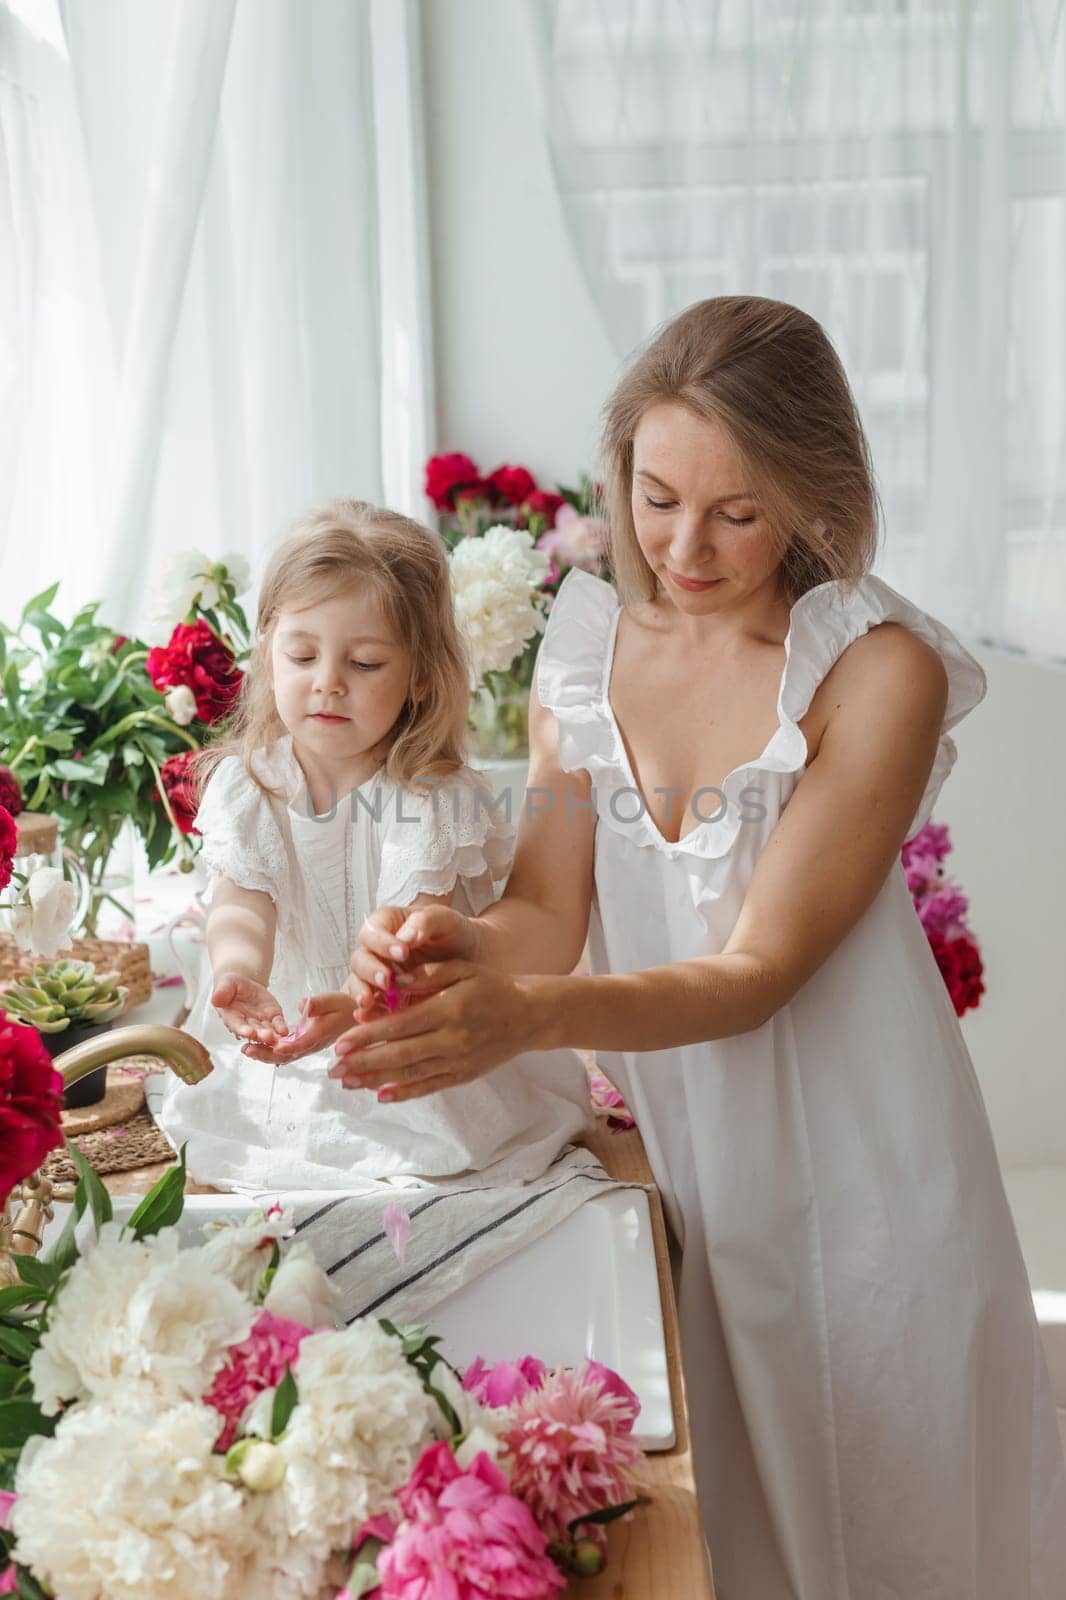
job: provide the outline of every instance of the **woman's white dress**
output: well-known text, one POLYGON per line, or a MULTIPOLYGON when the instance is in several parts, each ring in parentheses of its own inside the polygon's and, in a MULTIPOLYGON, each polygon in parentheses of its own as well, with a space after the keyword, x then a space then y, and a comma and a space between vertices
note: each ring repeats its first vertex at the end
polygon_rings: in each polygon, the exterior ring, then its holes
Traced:
MULTIPOLYGON (((736 1037, 659 1052, 600 1054, 601 1064, 635 1113, 681 1256, 678 1283, 680 1324, 698 1475, 719 1600, 1048 1600, 1066 1596, 1066 1485, 1051 1393, 1027 1280, 977 1080, 950 1000, 897 863, 864 917, 791 1002, 760 1027, 736 1037)), ((611 585, 575 570, 559 590, 539 656, 538 694, 556 716, 561 766, 590 773, 596 801, 595 891, 588 949, 593 972, 626 972, 718 952, 729 940, 758 857, 803 774, 808 751, 799 725, 822 679, 850 643, 883 620, 904 624, 938 651, 949 675, 950 698, 933 773, 909 836, 925 822, 956 755, 948 731, 984 697, 984 673, 948 630, 875 578, 818 586, 793 605, 774 734, 761 756, 724 779, 725 814, 668 843, 644 809, 607 696, 620 606, 611 585)), ((709 817, 721 808, 712 794, 700 806, 709 817)))
MULTIPOLYGON (((210 1005, 210 983, 203 984, 184 1027, 210 1049, 215 1071, 193 1087, 168 1076, 160 1121, 175 1145, 187 1140, 189 1170, 198 1180, 222 1187, 293 1189, 359 1187, 364 1180, 414 1176, 436 1179, 474 1170, 514 1182, 540 1176, 566 1143, 580 1137, 592 1124, 585 1070, 571 1051, 527 1052, 472 1083, 420 1099, 388 1105, 369 1090, 347 1090, 326 1076, 335 1059, 331 1047, 279 1068, 247 1058, 210 1005)), ((379 904, 407 905, 421 894, 452 894, 455 907, 472 915, 492 902, 505 880, 513 854, 514 830, 494 806, 486 781, 465 768, 431 794, 399 789, 379 772, 326 815, 309 815, 306 784, 287 736, 257 759, 257 770, 283 798, 268 798, 234 757, 227 757, 211 776, 196 819, 208 868, 275 899, 278 923, 270 988, 293 1026, 301 997, 342 989, 362 922, 379 904)))

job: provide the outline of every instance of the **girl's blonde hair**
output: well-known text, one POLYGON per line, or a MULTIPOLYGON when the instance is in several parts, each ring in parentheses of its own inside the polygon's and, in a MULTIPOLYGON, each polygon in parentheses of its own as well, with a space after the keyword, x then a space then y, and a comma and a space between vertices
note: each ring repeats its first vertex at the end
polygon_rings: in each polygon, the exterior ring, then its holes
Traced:
POLYGON ((670 401, 725 427, 750 476, 780 552, 782 590, 790 605, 805 591, 829 580, 855 581, 870 569, 876 550, 880 514, 868 445, 844 368, 820 324, 797 307, 756 296, 723 296, 695 303, 663 328, 624 375, 605 407, 601 452, 609 560, 624 602, 652 599, 660 587, 637 542, 632 510, 635 431, 646 409, 670 401))
POLYGON ((356 500, 333 500, 311 510, 295 523, 270 559, 261 584, 252 654, 226 737, 193 762, 196 790, 201 794, 211 771, 225 755, 235 754, 262 789, 268 789, 255 772, 255 753, 268 749, 287 732, 276 709, 271 669, 271 642, 279 613, 286 609, 303 609, 351 587, 371 588, 394 635, 411 653, 410 695, 385 742, 384 775, 402 787, 453 774, 464 762, 470 697, 470 669, 454 616, 447 551, 441 539, 425 526, 403 515, 356 500))

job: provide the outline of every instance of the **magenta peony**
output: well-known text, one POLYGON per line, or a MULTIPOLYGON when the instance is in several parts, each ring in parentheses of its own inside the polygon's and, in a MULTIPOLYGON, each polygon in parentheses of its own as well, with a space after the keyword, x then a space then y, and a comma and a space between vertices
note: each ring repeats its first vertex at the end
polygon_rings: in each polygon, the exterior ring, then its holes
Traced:
POLYGON ((454 511, 457 497, 461 491, 475 491, 480 495, 487 496, 488 491, 473 460, 463 453, 453 452, 430 457, 425 466, 425 493, 439 511, 454 511))
POLYGON ((518 1362, 500 1362, 489 1368, 480 1356, 465 1370, 462 1380, 462 1387, 473 1395, 480 1404, 495 1408, 508 1406, 521 1399, 533 1389, 540 1387, 547 1373, 546 1364, 528 1354, 518 1362))
MULTIPOLYGON (((643 1456, 631 1433, 640 1405, 633 1392, 618 1375, 592 1361, 577 1369, 559 1369, 516 1405, 512 1424, 502 1436, 512 1460, 511 1488, 530 1508, 538 1523, 554 1541, 567 1546, 571 1540, 570 1525, 574 1520, 633 1498, 631 1479, 643 1456)), ((603 1526, 591 1525, 579 1529, 579 1536, 602 1546, 607 1536, 603 1526)))
POLYGON ((381 1577, 380 1600, 490 1600, 547 1600, 566 1586, 564 1577, 548 1555, 546 1538, 527 1506, 510 1492, 505 1476, 483 1451, 464 1472, 446 1442, 437 1442, 425 1447, 407 1486, 398 1494, 405 1516, 391 1544, 379 1555, 377 1565, 381 1577))
POLYGON ((4 805, 0 805, 0 889, 6 888, 11 879, 18 836, 17 827, 11 814, 4 805))
POLYGON ((13 1187, 34 1171, 48 1153, 62 1143, 60 1117, 64 1084, 36 1029, 17 1023, 0 1010, 0 1207, 4 1204, 13 1187))
POLYGON ((259 1393, 280 1383, 288 1366, 294 1366, 301 1341, 311 1330, 298 1323, 275 1316, 263 1309, 245 1340, 230 1347, 226 1362, 216 1375, 204 1398, 226 1421, 215 1445, 215 1451, 225 1452, 233 1442, 245 1411, 259 1393))

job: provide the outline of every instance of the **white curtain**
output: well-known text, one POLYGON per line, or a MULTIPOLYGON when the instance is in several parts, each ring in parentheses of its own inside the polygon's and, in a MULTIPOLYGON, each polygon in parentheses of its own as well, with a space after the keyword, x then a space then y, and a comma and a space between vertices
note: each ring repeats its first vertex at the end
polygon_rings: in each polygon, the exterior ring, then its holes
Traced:
POLYGON ((1061 0, 674 0, 528 0, 527 15, 540 70, 543 118, 565 211, 590 284, 620 357, 634 348, 658 323, 698 298, 719 293, 761 293, 798 304, 821 320, 842 354, 870 435, 887 519, 880 573, 970 638, 1066 663, 1066 21, 1061 0))
POLYGON ((0 424, 19 486, 0 508, 4 619, 27 596, 62 574, 60 615, 88 598, 103 598, 106 619, 131 632, 144 624, 147 580, 164 552, 192 544, 210 553, 243 552, 256 570, 287 521, 316 499, 342 493, 418 509, 416 463, 424 452, 430 390, 425 295, 411 266, 422 245, 420 151, 411 103, 418 67, 412 0, 389 6, 335 0, 60 0, 59 25, 33 39, 46 0, 0 0, 0 90, 11 77, 27 131, 18 143, 0 121, 0 180, 16 190, 20 218, 39 248, 11 250, 0 234, 0 275, 12 270, 77 397, 87 391, 86 417, 20 410, 16 390, 44 381, 35 343, 18 350, 0 424), (62 262, 54 271, 73 332, 56 310, 57 297, 43 270, 39 240, 62 262), (61 193, 74 187, 80 200, 76 243, 61 193), (62 493, 43 489, 44 467, 59 458, 62 493), (65 111, 61 128, 39 98, 43 82, 65 111), (403 440, 397 441, 394 418, 403 412, 403 440))

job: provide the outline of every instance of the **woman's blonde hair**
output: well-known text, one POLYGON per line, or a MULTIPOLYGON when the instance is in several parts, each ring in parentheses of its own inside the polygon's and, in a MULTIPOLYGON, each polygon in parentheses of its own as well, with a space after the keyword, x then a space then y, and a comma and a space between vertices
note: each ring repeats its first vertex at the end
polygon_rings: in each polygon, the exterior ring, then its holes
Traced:
POLYGON ((879 508, 868 445, 844 368, 819 322, 794 306, 759 297, 725 296, 697 302, 665 326, 626 372, 605 407, 601 449, 603 511, 606 519, 609 561, 624 602, 652 599, 659 587, 637 541, 632 510, 635 431, 646 409, 662 402, 677 402, 699 417, 719 423, 728 432, 756 489, 780 552, 782 589, 790 605, 805 591, 829 580, 855 581, 871 568, 877 545, 879 508))
POLYGON ((411 655, 410 694, 384 744, 384 775, 402 787, 453 774, 464 762, 470 699, 470 669, 454 616, 447 551, 441 539, 425 526, 403 515, 356 500, 334 500, 315 508, 299 519, 272 555, 261 584, 252 654, 232 719, 222 741, 209 747, 194 764, 195 786, 200 795, 211 771, 225 755, 235 754, 262 789, 268 788, 256 774, 253 757, 270 747, 287 732, 276 709, 271 668, 271 642, 279 613, 285 609, 302 609, 353 587, 372 589, 396 638, 404 643, 411 655))

